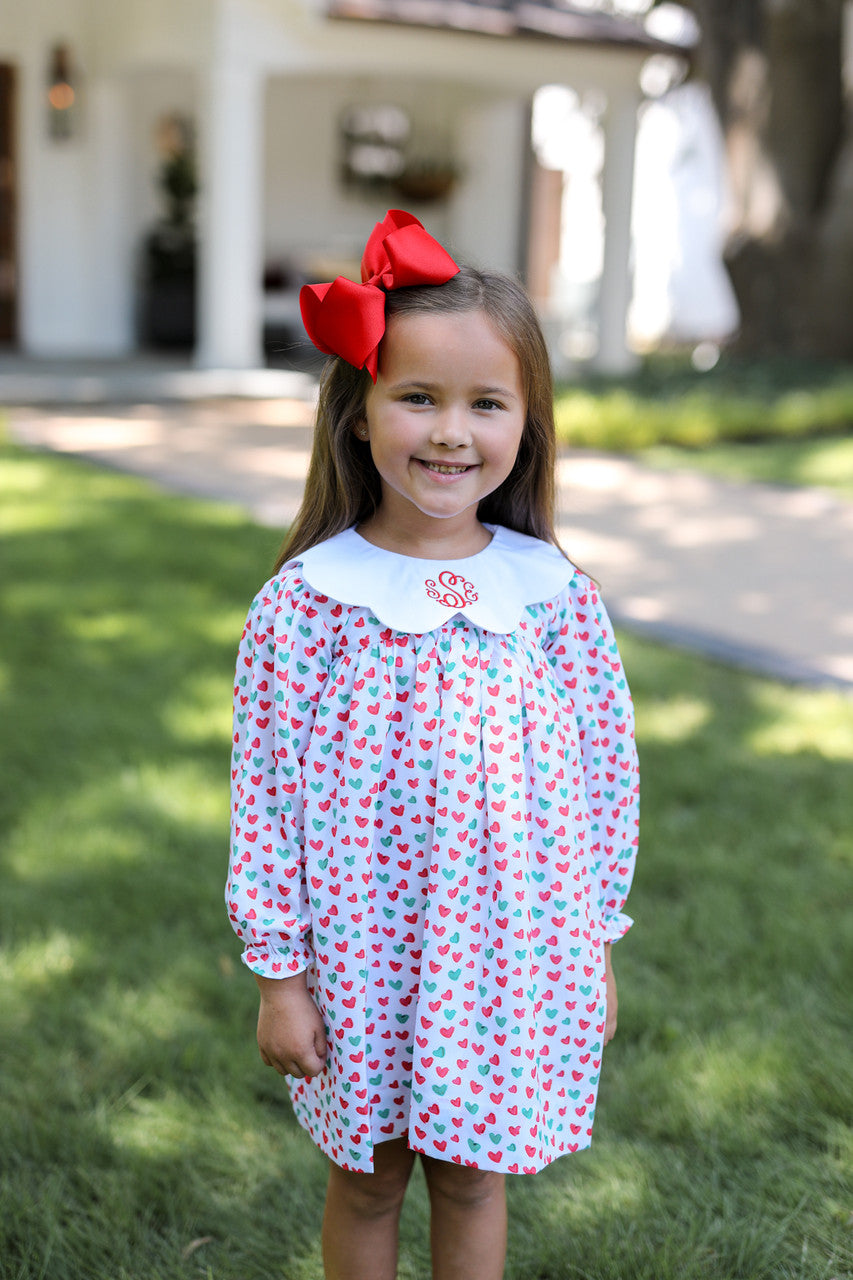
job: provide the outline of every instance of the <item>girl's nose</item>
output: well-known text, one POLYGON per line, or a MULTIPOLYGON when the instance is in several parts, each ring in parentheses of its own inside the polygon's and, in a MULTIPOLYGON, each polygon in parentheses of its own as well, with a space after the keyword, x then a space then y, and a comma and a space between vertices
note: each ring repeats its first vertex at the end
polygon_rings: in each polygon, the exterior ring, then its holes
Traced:
POLYGON ((464 410, 452 407, 448 407, 436 416, 431 435, 431 443, 449 448, 457 448, 468 447, 472 441, 471 433, 464 410))

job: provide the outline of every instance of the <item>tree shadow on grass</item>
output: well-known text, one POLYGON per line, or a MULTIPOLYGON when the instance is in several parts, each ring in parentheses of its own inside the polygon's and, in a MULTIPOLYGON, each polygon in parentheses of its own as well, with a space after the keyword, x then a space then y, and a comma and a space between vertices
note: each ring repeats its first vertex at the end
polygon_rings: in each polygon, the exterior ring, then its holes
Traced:
MULTIPOLYGON (((253 1043, 254 999, 221 905, 226 853, 229 708, 236 644, 251 596, 268 572, 277 539, 223 508, 160 496, 139 482, 52 459, 9 456, 31 479, 7 505, 2 627, 3 769, 2 776, 4 1053, 0 1110, 4 1188, 0 1251, 15 1275, 65 1280, 153 1280, 206 1275, 222 1280, 314 1280, 322 1274, 316 1242, 323 1197, 324 1161, 294 1124, 280 1079, 259 1065, 253 1043)), ((851 806, 849 733, 838 698, 792 691, 628 639, 624 654, 636 696, 645 784, 642 855, 631 905, 638 926, 619 949, 620 1030, 606 1060, 594 1150, 529 1179, 512 1179, 510 1276, 636 1280, 828 1279, 845 1273, 841 1134, 846 1125, 851 1085, 841 1005, 851 935, 843 913, 851 806)), ((427 1275, 422 1191, 404 1224, 405 1275, 427 1275)))
POLYGON ((237 640, 252 595, 269 571, 277 539, 225 509, 161 496, 145 485, 76 464, 11 455, 8 463, 38 474, 38 483, 6 496, 2 628, 2 904, 4 1041, 3 1088, 4 1213, 0 1253, 13 1274, 85 1278, 198 1274, 199 1261, 223 1251, 225 1275, 271 1275, 282 1262, 282 1220, 287 1221, 285 1258, 309 1254, 322 1201, 323 1163, 293 1124, 281 1081, 261 1068, 253 1042, 253 986, 237 961, 222 902, 227 843, 230 700, 237 640), (208 1234, 212 1239, 184 1262, 181 1249, 208 1234), (300 1167, 298 1181, 282 1178, 287 1166, 300 1167))

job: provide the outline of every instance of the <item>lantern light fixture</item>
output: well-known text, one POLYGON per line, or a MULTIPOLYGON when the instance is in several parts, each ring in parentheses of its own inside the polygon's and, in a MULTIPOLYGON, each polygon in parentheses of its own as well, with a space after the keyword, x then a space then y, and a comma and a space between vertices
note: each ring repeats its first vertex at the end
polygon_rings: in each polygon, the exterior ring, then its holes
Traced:
POLYGON ((78 96, 75 83, 69 46, 64 43, 56 43, 51 50, 48 66, 47 104, 48 108, 48 130, 51 138, 60 141, 70 139, 74 133, 77 100, 78 96))

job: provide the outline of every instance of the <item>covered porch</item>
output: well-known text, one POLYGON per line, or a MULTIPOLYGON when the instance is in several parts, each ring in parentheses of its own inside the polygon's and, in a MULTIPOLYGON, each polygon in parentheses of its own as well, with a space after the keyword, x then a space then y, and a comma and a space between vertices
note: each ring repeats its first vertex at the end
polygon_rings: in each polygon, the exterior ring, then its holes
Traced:
MULTIPOLYGON (((42 98, 33 64, 22 77, 19 348, 33 356, 124 356, 140 347, 140 247, 160 214, 155 179, 160 161, 154 141, 166 120, 190 122, 199 187, 195 233, 193 360, 201 370, 251 370, 265 365, 264 337, 280 329, 298 342, 296 299, 300 280, 354 272, 369 229, 388 207, 408 208, 461 259, 527 276, 553 341, 559 366, 560 305, 541 266, 542 244, 559 224, 559 196, 538 182, 530 141, 531 99, 542 85, 561 84, 595 99, 605 140, 601 207, 607 232, 596 305, 597 367, 618 373, 634 361, 626 341, 633 161, 641 66, 652 53, 671 50, 630 22, 560 13, 551 5, 324 3, 319 0, 176 0, 172 2, 77 0, 79 66, 85 69, 85 114, 66 143, 44 142, 42 98), (383 113, 404 123, 399 168, 360 176, 346 152, 359 142, 353 120, 380 120, 383 113), (444 167, 446 181, 430 190, 414 181, 444 167), (540 252, 540 269, 531 273, 531 242, 540 252)), ((393 140, 373 137, 366 145, 391 147, 393 140)), ((40 18, 50 28, 47 6, 40 18)))

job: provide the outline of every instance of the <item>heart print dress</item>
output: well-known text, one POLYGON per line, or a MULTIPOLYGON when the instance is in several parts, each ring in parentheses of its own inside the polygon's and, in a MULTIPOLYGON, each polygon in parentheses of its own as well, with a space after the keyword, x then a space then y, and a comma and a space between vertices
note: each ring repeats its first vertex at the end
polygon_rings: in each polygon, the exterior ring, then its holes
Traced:
POLYGON ((226 905, 250 970, 273 979, 304 971, 326 1024, 330 1049, 325 1069, 311 1080, 287 1079, 295 1114, 320 1148, 345 1169, 371 1171, 374 1144, 404 1135, 413 1150, 478 1168, 526 1174, 590 1144, 605 1026, 604 942, 618 939, 632 923, 622 911, 633 873, 638 827, 638 778, 630 697, 609 622, 593 583, 547 543, 497 525, 485 551, 447 563, 407 557, 375 548, 351 528, 287 563, 256 597, 243 632, 236 672, 232 769, 232 838, 226 905))

